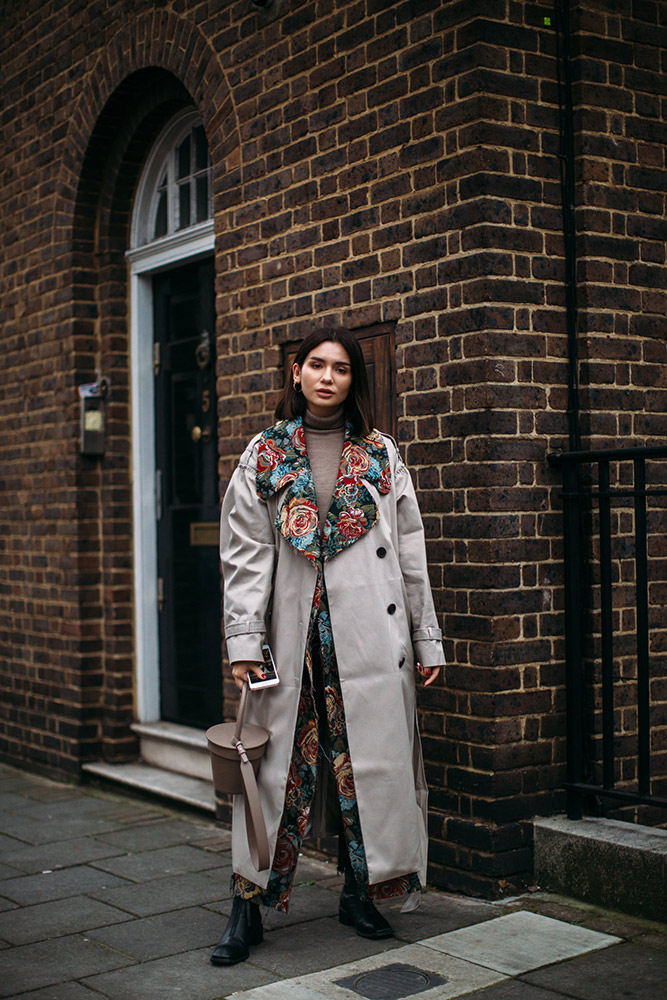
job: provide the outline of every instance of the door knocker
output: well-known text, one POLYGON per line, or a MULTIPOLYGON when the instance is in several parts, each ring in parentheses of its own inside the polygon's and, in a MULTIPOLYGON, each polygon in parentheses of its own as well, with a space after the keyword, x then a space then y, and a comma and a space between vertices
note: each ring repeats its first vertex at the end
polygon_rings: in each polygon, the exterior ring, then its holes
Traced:
POLYGON ((199 343, 195 351, 195 355, 198 367, 203 371, 209 365, 211 358, 210 335, 208 331, 204 329, 201 334, 199 343))

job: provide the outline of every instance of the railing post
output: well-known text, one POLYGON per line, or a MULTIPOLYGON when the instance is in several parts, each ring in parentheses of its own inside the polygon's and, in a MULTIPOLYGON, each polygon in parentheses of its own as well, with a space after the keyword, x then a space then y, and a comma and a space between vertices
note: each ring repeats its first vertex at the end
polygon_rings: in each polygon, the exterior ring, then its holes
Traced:
POLYGON ((583 812, 583 796, 581 791, 571 786, 583 781, 583 728, 584 694, 582 672, 582 644, 581 527, 578 464, 565 461, 563 465, 563 485, 565 606, 567 767, 567 811, 570 819, 581 819, 583 812))
POLYGON ((635 458, 634 463, 634 483, 636 604, 637 671, 638 751, 638 787, 640 795, 650 794, 650 780, 649 651, 647 545, 646 491, 646 473, 644 458, 635 458))
POLYGON ((614 788, 614 698, 613 673, 612 582, 611 512, 610 491, 610 467, 609 460, 601 459, 598 464, 600 564, 600 597, 602 724, 603 748, 603 787, 614 788))

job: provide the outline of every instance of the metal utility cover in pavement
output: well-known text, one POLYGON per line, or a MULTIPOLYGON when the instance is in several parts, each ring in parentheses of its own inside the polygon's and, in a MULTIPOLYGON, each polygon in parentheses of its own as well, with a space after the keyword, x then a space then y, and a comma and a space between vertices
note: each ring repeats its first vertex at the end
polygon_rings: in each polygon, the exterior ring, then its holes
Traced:
POLYGON ((434 973, 403 963, 394 963, 341 979, 335 980, 336 984, 348 989, 369 1000, 397 1000, 420 993, 447 982, 445 978, 434 973))

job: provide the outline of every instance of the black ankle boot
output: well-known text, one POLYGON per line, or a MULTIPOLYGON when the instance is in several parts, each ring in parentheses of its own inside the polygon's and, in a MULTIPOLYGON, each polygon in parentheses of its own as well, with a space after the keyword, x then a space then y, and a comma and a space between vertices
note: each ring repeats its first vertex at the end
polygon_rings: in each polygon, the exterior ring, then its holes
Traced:
POLYGON ((345 882, 339 901, 339 920, 342 924, 355 927, 356 934, 366 939, 377 940, 393 936, 392 928, 376 908, 370 899, 361 900, 351 871, 345 871, 345 882))
POLYGON ((261 943, 263 939, 263 930, 259 905, 235 896, 233 900, 231 915, 224 933, 213 951, 210 961, 217 965, 233 965, 246 960, 249 956, 249 946, 261 943))

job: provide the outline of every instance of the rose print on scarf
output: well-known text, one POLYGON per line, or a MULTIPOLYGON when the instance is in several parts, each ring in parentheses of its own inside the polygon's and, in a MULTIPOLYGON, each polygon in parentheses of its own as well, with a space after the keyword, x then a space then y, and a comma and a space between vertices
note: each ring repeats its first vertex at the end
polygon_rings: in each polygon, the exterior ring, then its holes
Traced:
MULTIPOLYGON (((306 539, 318 528, 318 515, 316 506, 310 501, 292 497, 282 508, 279 515, 281 532, 287 537, 295 539, 306 539)), ((300 549, 302 544, 297 543, 300 549)))
POLYGON ((258 451, 258 455, 257 466, 258 472, 272 471, 284 460, 285 454, 283 450, 275 444, 271 438, 263 440, 258 451))
POLYGON ((351 761, 348 754, 341 754, 334 759, 334 770, 338 787, 339 795, 347 799, 356 799, 356 795, 352 771, 351 761))
POLYGON ((341 512, 338 521, 338 530, 342 538, 348 541, 361 537, 364 533, 367 520, 362 509, 355 508, 351 508, 341 512))
POLYGON ((304 456, 307 454, 305 434, 303 423, 301 422, 293 421, 296 425, 290 436, 291 442, 294 448, 300 455, 304 456))
POLYGON ((346 425, 344 446, 331 504, 321 535, 319 530, 315 490, 307 452, 302 417, 293 420, 281 421, 262 435, 259 443, 256 482, 258 497, 265 499, 287 487, 275 526, 295 549, 314 562, 327 561, 368 532, 376 524, 379 514, 376 503, 367 485, 371 484, 383 495, 391 490, 391 476, 387 451, 381 436, 376 430, 364 438, 354 435, 350 424, 346 425))
POLYGON ((370 457, 364 448, 349 441, 341 459, 340 475, 349 476, 361 476, 369 470, 370 466, 370 457))

